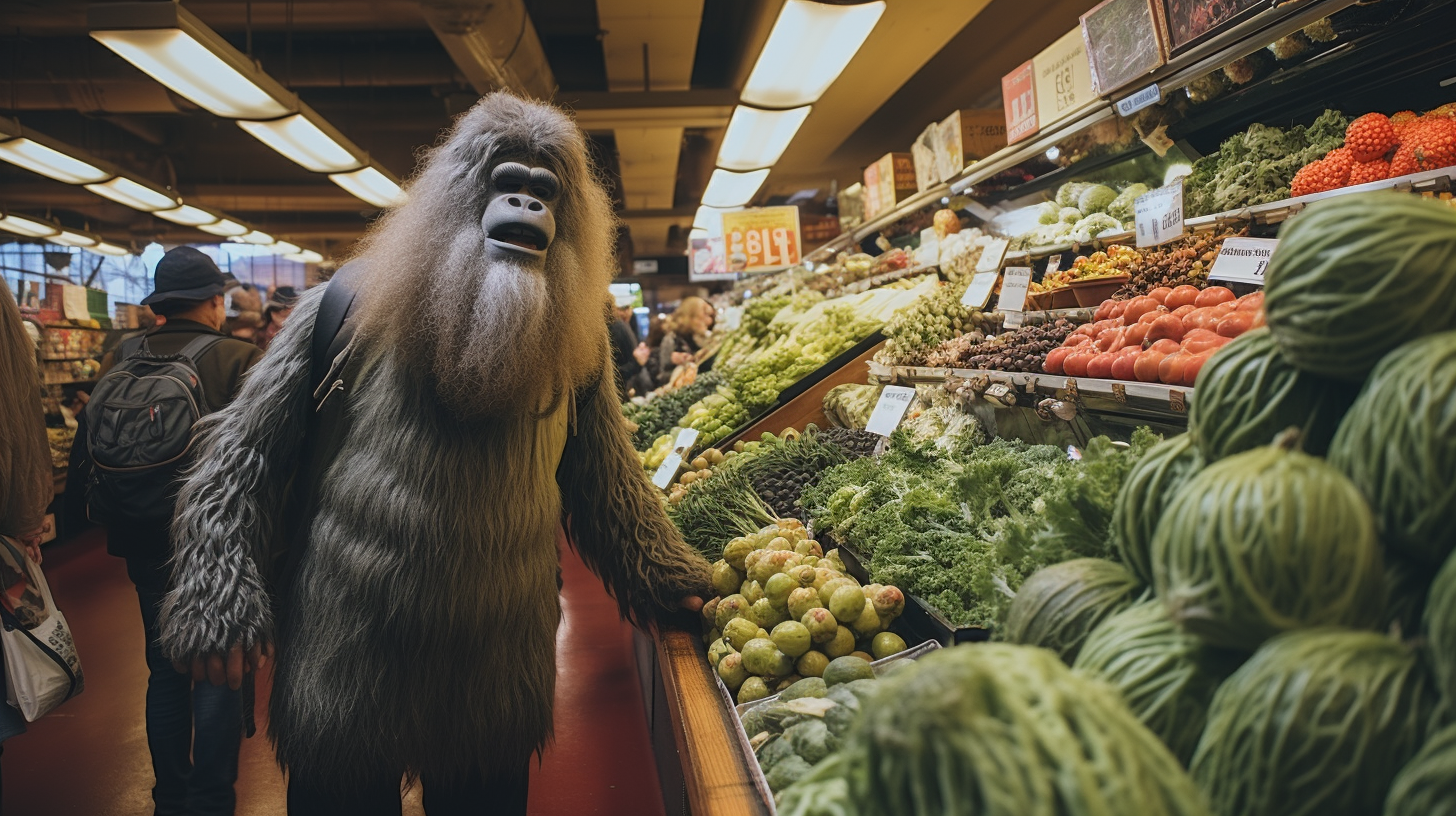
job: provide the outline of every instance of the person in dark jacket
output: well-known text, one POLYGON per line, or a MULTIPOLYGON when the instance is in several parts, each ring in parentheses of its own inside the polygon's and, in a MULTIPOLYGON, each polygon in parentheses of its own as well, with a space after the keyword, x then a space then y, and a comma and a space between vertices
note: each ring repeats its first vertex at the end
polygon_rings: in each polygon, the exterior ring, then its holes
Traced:
MULTIPOLYGON (((204 682, 194 684, 190 676, 178 672, 157 646, 159 609, 170 582, 171 547, 168 528, 131 524, 108 527, 108 552, 126 559, 128 575, 137 589, 146 637, 145 653, 149 674, 146 707, 147 736, 155 777, 153 796, 156 816, 233 814, 236 800, 234 788, 243 724, 243 697, 238 691, 204 682)), ((155 291, 142 301, 166 321, 146 333, 146 347, 152 355, 178 354, 198 336, 216 335, 224 338, 194 360, 206 406, 203 411, 216 411, 227 405, 237 393, 245 373, 264 354, 255 344, 224 335, 221 330, 226 319, 225 278, 211 258, 192 247, 182 246, 166 252, 155 271, 155 291)), ((76 446, 86 445, 84 427, 77 431, 76 446)), ((83 467, 90 468, 88 456, 83 467)))
POLYGON ((624 399, 634 394, 641 395, 652 389, 652 380, 645 367, 651 354, 647 344, 639 342, 631 324, 633 302, 631 298, 618 299, 614 320, 609 327, 614 361, 618 374, 618 383, 624 399))

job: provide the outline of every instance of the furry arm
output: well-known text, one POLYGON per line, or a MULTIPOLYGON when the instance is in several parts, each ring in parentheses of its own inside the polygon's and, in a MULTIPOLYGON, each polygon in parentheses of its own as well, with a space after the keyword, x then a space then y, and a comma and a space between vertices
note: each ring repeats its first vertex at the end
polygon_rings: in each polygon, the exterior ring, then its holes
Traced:
POLYGON ((246 375, 238 396, 229 406, 204 418, 196 427, 198 452, 179 494, 171 530, 174 555, 172 585, 160 614, 161 647, 174 660, 227 651, 236 644, 246 648, 272 640, 272 610, 266 576, 276 524, 285 510, 290 480, 299 462, 312 402, 309 384, 312 331, 325 285, 306 293, 262 359, 246 375))
POLYGON ((678 607, 686 595, 711 596, 710 564, 682 540, 682 536, 667 517, 634 449, 618 402, 613 370, 609 366, 597 383, 579 395, 576 433, 569 438, 557 474, 563 497, 563 512, 570 517, 569 534, 577 550, 617 601, 623 616, 641 627, 678 607))

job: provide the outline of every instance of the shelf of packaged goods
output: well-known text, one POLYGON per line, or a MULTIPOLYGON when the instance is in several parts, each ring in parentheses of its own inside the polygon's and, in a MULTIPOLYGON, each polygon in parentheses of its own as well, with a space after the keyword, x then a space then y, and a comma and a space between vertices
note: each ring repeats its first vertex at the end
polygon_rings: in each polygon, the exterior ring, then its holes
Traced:
POLYGON ((1255 52, 1320 20, 1358 3, 1362 0, 1297 0, 1279 5, 1233 26, 1182 54, 1175 57, 1144 79, 1118 91, 1114 98, 1114 104, 1135 94, 1153 84, 1157 84, 1164 95, 1232 62, 1255 52))
MULTIPOLYGON (((1264 12, 1225 31, 1172 60, 1143 80, 1119 91, 1117 95, 1092 102, 1079 113, 1059 122, 1028 140, 1010 145, 967 167, 954 180, 920 192, 806 255, 809 260, 819 260, 859 241, 941 197, 963 193, 1001 173, 1045 152, 1077 132, 1117 116, 1115 100, 1128 97, 1155 83, 1165 91, 1175 90, 1188 82, 1354 4, 1359 0, 1297 0, 1264 12)), ((1073 165, 1059 173, 1074 175, 1084 169, 1073 165)))
POLYGON ((979 398, 1004 407, 1013 405, 1036 408, 1044 397, 1096 410, 1135 410, 1149 412, 1169 418, 1185 420, 1187 409, 1194 396, 1194 388, 1153 383, 1077 377, 1049 374, 974 369, 871 366, 871 376, 885 383, 914 384, 945 383, 952 380, 965 381, 979 398), (1005 394, 988 394, 988 389, 998 385, 1007 386, 1005 394))

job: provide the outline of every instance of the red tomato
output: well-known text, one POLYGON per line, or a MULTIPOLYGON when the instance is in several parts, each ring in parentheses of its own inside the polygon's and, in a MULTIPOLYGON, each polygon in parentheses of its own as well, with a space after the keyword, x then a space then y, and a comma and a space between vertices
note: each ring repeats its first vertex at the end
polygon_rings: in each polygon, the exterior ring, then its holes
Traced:
POLYGON ((1095 344, 1099 351, 1106 352, 1118 351, 1125 343, 1124 336, 1126 329, 1117 328, 1105 330, 1098 335, 1095 344))
POLYGON ((1069 346, 1063 346, 1055 349, 1048 353, 1047 357, 1043 365, 1043 369, 1046 373, 1053 374, 1063 374, 1063 364, 1066 357, 1073 353, 1074 348, 1069 346))
POLYGON ((1145 339, 1151 325, 1151 323, 1138 323, 1128 327, 1125 331, 1124 338, 1125 346, 1135 346, 1140 349, 1145 339))
POLYGON ((1215 328, 1216 334, 1232 338, 1238 336, 1252 328, 1256 316, 1256 312, 1246 311, 1236 311, 1221 318, 1215 328))
POLYGON ((1158 382, 1159 366, 1168 353, 1154 349, 1150 349, 1139 354, 1134 362, 1134 375, 1137 380, 1144 382, 1158 382))
POLYGON ((1126 301, 1121 301, 1116 303, 1108 313, 1107 318, 1121 321, 1125 319, 1126 301))
POLYGON ((1186 305, 1193 305, 1199 294, 1199 288, 1185 284, 1172 289, 1163 304, 1174 310, 1186 305))
POLYGON ((1180 346, 1178 342, 1170 339, 1164 339, 1152 342, 1148 349, 1162 352, 1164 354, 1171 354, 1180 350, 1180 346))
POLYGON ((1255 313, 1255 318, 1251 328, 1259 328, 1266 325, 1266 321, 1265 312, 1261 309, 1255 313))
POLYGON ((1195 386, 1196 380, 1200 371, 1203 366, 1216 350, 1211 350, 1194 354, 1184 363, 1182 385, 1190 387, 1195 386))
POLYGON ((1075 332, 1063 342, 1063 347, 1071 348, 1090 342, 1092 339, 1088 334, 1075 332))
POLYGON ((1168 313, 1165 307, 1159 307, 1156 309, 1144 314, 1138 319, 1137 323, 1149 324, 1161 316, 1168 313))
POLYGON ((1194 354, 1217 349, 1230 342, 1232 338, 1210 333, 1206 336, 1200 336, 1192 338, 1186 335, 1181 348, 1190 354, 1194 354))
POLYGON ((1198 308, 1190 304, 1178 307, 1172 311, 1173 315, 1181 319, 1197 309, 1198 308))
POLYGON ((1199 307, 1182 318, 1185 332, 1195 329, 1205 329, 1212 330, 1216 324, 1219 316, 1211 308, 1199 307))
POLYGON ((1146 339, 1154 341, 1162 339, 1181 340, 1185 332, 1183 323, 1180 319, 1169 314, 1160 316, 1151 323, 1146 334, 1146 339))
POLYGON ((1161 305, 1154 299, 1147 296, 1140 296, 1130 300, 1123 314, 1124 319, 1131 322, 1135 322, 1145 314, 1155 310, 1161 305))
POLYGON ((1220 286, 1211 286, 1200 292, 1194 300, 1193 305, 1202 308, 1236 300, 1236 296, 1230 289, 1220 286))
POLYGON ((1064 359, 1063 364, 1064 373, 1070 376, 1077 377, 1087 376, 1088 365, 1093 358, 1097 356, 1097 352, 1078 350, 1064 359))
POLYGON ((1264 292, 1261 290, 1246 295, 1238 299, 1236 308, 1240 311, 1258 311, 1262 310, 1264 299, 1264 292))
POLYGON ((1137 359, 1143 352, 1139 347, 1130 345, 1125 347, 1116 354, 1111 370, 1111 377, 1120 380, 1132 380, 1136 379, 1134 368, 1137 359))
POLYGON ((1173 290, 1168 287, 1159 287, 1150 291, 1148 295, 1161 305, 1166 305, 1166 298, 1173 290))
POLYGON ((1117 357, 1115 353, 1103 353, 1096 356, 1088 363, 1087 372, 1088 377, 1103 379, 1110 377, 1113 365, 1117 357))
POLYGON ((1158 380, 1165 384, 1172 385, 1181 384, 1186 363, 1193 356, 1185 351, 1179 351, 1165 357, 1160 361, 1158 371, 1158 380))
POLYGON ((1093 316, 1094 320, 1100 320, 1108 318, 1111 314, 1112 308, 1116 305, 1116 301, 1110 299, 1102 302, 1095 311, 1093 316))

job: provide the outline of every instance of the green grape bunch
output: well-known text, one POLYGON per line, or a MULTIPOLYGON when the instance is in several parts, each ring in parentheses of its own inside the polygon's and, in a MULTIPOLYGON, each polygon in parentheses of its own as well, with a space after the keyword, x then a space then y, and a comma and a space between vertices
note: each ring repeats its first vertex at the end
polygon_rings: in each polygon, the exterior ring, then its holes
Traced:
POLYGON ((887 365, 907 366, 924 365, 927 355, 947 340, 974 332, 993 333, 999 326, 999 315, 965 307, 961 300, 970 281, 963 281, 955 284, 942 283, 927 295, 896 312, 883 330, 888 342, 875 355, 876 362, 887 365))

